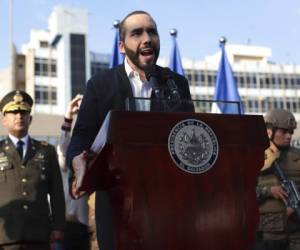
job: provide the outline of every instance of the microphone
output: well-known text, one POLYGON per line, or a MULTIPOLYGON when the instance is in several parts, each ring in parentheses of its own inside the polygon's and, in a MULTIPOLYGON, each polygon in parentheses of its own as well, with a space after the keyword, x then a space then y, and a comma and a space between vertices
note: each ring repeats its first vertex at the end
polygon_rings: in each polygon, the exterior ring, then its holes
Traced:
POLYGON ((155 68, 156 67, 154 67, 144 73, 146 73, 146 78, 150 83, 156 99, 160 99, 160 90, 159 85, 157 80, 157 76, 158 76, 156 71, 155 68))
POLYGON ((172 79, 171 77, 167 79, 167 85, 169 89, 171 94, 171 98, 175 99, 176 100, 180 99, 180 95, 178 91, 177 84, 176 86, 174 79, 173 81, 173 77, 172 79))
POLYGON ((171 74, 169 69, 167 68, 163 70, 165 71, 164 72, 167 86, 169 90, 171 95, 170 94, 169 99, 173 99, 177 100, 180 99, 180 95, 178 91, 178 88, 174 80, 172 75, 171 74))

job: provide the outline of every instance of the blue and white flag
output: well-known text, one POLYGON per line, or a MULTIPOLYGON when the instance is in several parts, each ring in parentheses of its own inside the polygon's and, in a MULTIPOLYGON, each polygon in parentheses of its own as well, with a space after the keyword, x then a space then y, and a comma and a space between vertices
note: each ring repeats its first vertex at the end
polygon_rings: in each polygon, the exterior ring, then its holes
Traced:
POLYGON ((219 102, 214 103, 212 107, 212 112, 216 113, 233 114, 243 114, 244 112, 240 96, 238 92, 238 88, 236 83, 234 77, 229 61, 228 61, 225 49, 225 40, 220 42, 221 52, 221 58, 218 71, 216 80, 216 84, 214 96, 214 100, 219 102), (235 103, 226 103, 221 101, 232 101, 239 102, 240 106, 235 103))
POLYGON ((177 32, 175 29, 172 29, 170 33, 172 37, 173 44, 171 53, 170 58, 169 64, 169 68, 173 71, 183 76, 184 76, 184 70, 182 66, 180 53, 178 47, 176 38, 177 32))
POLYGON ((118 65, 123 63, 124 59, 124 55, 120 53, 119 48, 119 34, 118 27, 115 27, 115 35, 113 48, 110 62, 109 67, 110 68, 112 68, 118 65))

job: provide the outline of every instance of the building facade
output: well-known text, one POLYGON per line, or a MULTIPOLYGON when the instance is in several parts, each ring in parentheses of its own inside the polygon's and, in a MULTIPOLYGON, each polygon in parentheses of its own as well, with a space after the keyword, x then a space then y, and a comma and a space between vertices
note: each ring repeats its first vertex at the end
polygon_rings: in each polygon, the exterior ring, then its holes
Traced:
POLYGON ((26 85, 25 90, 35 98, 35 111, 39 113, 44 113, 56 115, 63 115, 68 103, 76 94, 84 92, 86 82, 90 75, 90 69, 88 48, 87 44, 88 22, 88 15, 87 10, 82 9, 57 6, 51 14, 48 21, 48 30, 31 30, 30 41, 26 44, 22 46, 22 53, 26 58, 26 85))
MULTIPOLYGON (((86 82, 90 76, 105 70, 109 67, 110 55, 88 51, 88 10, 70 7, 56 6, 49 17, 47 30, 31 30, 29 43, 23 45, 21 54, 16 53, 15 62, 15 77, 17 87, 25 90, 33 96, 35 100, 34 112, 43 115, 51 115, 57 118, 57 122, 53 121, 58 128, 68 103, 76 94, 84 92, 86 82)), ((226 50, 229 61, 232 67, 244 108, 245 114, 263 114, 273 108, 286 108, 295 114, 298 121, 300 120, 300 103, 299 99, 300 93, 300 65, 292 65, 270 62, 272 53, 270 48, 256 46, 227 44, 226 50)), ((216 79, 221 53, 217 53, 200 60, 192 60, 183 58, 182 62, 186 76, 189 82, 192 98, 200 100, 213 100, 216 79)), ((197 107, 198 112, 211 112, 211 102, 202 102, 197 107)), ((0 74, 0 82, 8 82, 10 70, 3 70, 0 74)), ((168 59, 160 58, 157 63, 162 66, 168 66, 168 59)), ((4 86, 0 91, 1 97, 9 91, 4 86)), ((0 137, 3 132, 0 125, 0 137)), ((55 136, 52 131, 50 136, 55 136)), ((45 138, 48 132, 45 131, 45 138)))
MULTIPOLYGON (((288 109, 296 115, 296 119, 300 120, 300 65, 289 65, 273 63, 269 61, 271 56, 271 49, 263 47, 239 45, 229 45, 226 46, 227 56, 232 68, 234 75, 243 104, 244 109, 246 114, 264 114, 269 110, 275 108, 281 108, 288 109)), ((183 60, 183 65, 187 79, 189 80, 191 92, 194 99, 213 100, 217 74, 220 58, 220 51, 214 55, 207 57, 202 61, 183 60)), ((202 109, 205 113, 211 111, 211 103, 204 103, 202 109)))

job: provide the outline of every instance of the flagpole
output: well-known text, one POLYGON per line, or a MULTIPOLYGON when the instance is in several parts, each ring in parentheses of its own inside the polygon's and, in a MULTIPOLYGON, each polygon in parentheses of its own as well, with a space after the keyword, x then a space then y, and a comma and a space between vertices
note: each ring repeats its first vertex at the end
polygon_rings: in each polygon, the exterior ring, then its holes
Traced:
POLYGON ((174 28, 170 30, 170 35, 175 38, 177 37, 177 33, 178 33, 177 29, 174 28))
POLYGON ((221 50, 221 54, 220 59, 219 68, 217 72, 215 92, 214 95, 214 99, 217 103, 213 103, 212 112, 218 112, 230 114, 242 114, 244 113, 242 105, 241 98, 238 91, 238 87, 236 82, 234 76, 232 69, 226 54, 225 46, 227 39, 223 36, 219 38, 219 43, 221 50))
POLYGON ((15 83, 14 60, 14 56, 15 52, 14 52, 13 33, 14 32, 13 29, 14 25, 13 20, 13 0, 9 0, 9 53, 10 51, 9 58, 9 62, 10 80, 10 86, 11 90, 14 90, 16 88, 15 83))
POLYGON ((170 59, 169 64, 169 68, 175 72, 183 76, 184 76, 184 70, 182 66, 181 58, 179 50, 177 43, 177 37, 178 33, 177 29, 174 28, 170 30, 170 34, 172 38, 173 45, 172 45, 173 47, 171 51, 170 59))
POLYGON ((118 20, 114 20, 113 25, 114 30, 115 28, 115 36, 113 46, 112 55, 111 53, 111 58, 109 66, 109 68, 112 68, 122 63, 124 58, 122 54, 120 54, 119 47, 119 29, 120 21, 118 20))
POLYGON ((116 30, 117 29, 119 28, 120 22, 120 21, 116 19, 115 21, 114 19, 113 26, 116 30))
POLYGON ((219 38, 219 42, 221 46, 223 44, 225 46, 227 41, 226 37, 222 36, 219 38))

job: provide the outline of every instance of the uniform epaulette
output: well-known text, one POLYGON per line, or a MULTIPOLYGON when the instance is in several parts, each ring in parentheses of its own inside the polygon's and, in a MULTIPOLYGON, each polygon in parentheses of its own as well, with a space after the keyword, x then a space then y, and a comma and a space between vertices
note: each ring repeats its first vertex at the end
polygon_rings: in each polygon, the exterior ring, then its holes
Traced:
POLYGON ((40 141, 41 145, 44 146, 48 146, 50 144, 46 141, 40 141))

